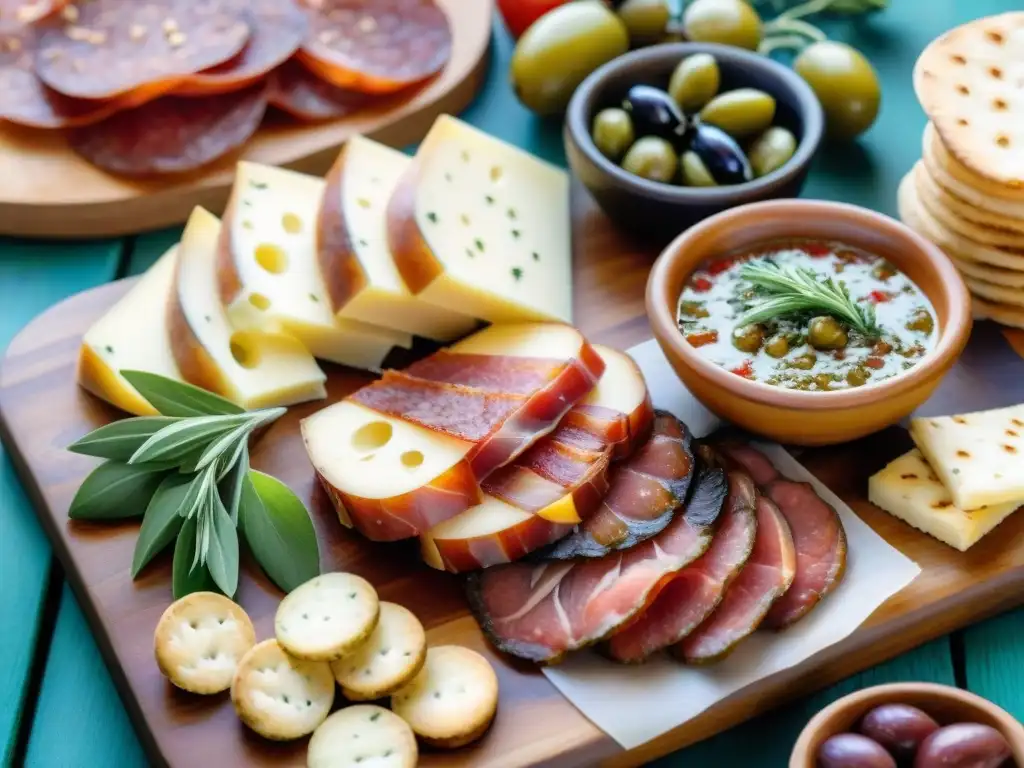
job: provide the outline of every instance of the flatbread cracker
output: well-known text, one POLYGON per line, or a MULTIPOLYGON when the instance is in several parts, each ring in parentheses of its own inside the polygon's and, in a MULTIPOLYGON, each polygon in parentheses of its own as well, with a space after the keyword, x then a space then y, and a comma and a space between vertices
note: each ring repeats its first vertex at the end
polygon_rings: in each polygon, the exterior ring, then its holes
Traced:
POLYGON ((495 716, 498 699, 498 679, 489 662, 477 652, 460 646, 438 646, 429 649, 423 669, 410 682, 395 693, 391 701, 392 710, 407 722, 419 738, 429 745, 445 748, 457 748, 476 740, 484 734, 495 716))
POLYGON ((415 768, 418 760, 418 749, 415 736, 407 723, 391 711, 375 705, 356 705, 337 711, 325 720, 316 730, 310 740, 307 751, 307 768, 360 768, 367 765, 377 768, 415 768))
POLYGON ((278 640, 287 652, 300 659, 326 661, 338 659, 355 650, 370 636, 378 621, 379 613, 379 600, 373 587, 365 579, 350 573, 333 572, 320 575, 299 586, 282 600, 275 615, 275 633, 278 640))
POLYGON ((1024 193, 1001 187, 988 180, 972 173, 951 157, 943 145, 933 124, 929 122, 924 129, 922 140, 922 160, 934 180, 946 190, 979 209, 987 210, 1015 218, 1024 218, 1024 193))
POLYGON ((1024 404, 1000 409, 950 416, 912 419, 910 431, 915 443, 948 490, 955 504, 963 510, 973 510, 984 506, 1024 500, 1024 474, 1020 470, 1024 452, 1024 404))
POLYGON ((932 178, 923 162, 919 161, 914 168, 914 176, 919 198, 934 215, 938 216, 952 229, 977 242, 1020 249, 1024 247, 1024 219, 1011 217, 977 208, 947 191, 932 178))
POLYGON ((272 740, 293 740, 311 733, 327 718, 333 703, 336 688, 328 663, 297 660, 286 652, 275 639, 268 639, 253 647, 241 660, 231 685, 231 698, 237 713, 242 722, 258 734, 272 740))
POLYGON ((424 664, 427 648, 424 628, 415 615, 405 607, 389 602, 381 602, 378 623, 369 638, 355 651, 341 659, 331 662, 332 671, 346 698, 351 701, 369 701, 390 695, 416 675, 424 664))
POLYGON ((255 630, 249 617, 241 607, 223 595, 211 592, 197 592, 185 596, 171 604, 163 613, 154 633, 154 649, 156 660, 162 674, 178 688, 197 694, 216 694, 229 688, 240 660, 256 643, 255 630))
POLYGON ((986 281, 975 279, 965 275, 964 280, 968 288, 973 295, 987 301, 1019 308, 1024 312, 1024 291, 1010 287, 991 283, 986 281))
POLYGON ((972 171, 998 184, 1014 189, 1024 189, 1024 95, 1020 84, 1024 78, 1024 12, 1010 12, 973 21, 949 31, 931 43, 919 57, 914 70, 914 87, 922 107, 936 127, 944 144, 957 159, 972 171))
POLYGON ((990 320, 1009 327, 1024 329, 1024 308, 990 302, 976 296, 972 296, 972 313, 975 319, 990 320))
POLYGON ((1004 269, 993 267, 966 259, 962 259, 946 250, 946 254, 962 274, 966 280, 969 278, 991 284, 997 284, 1009 288, 1024 289, 1024 272, 1004 269))
POLYGON ((955 505, 949 492, 932 470, 919 450, 914 449, 895 460, 871 477, 868 483, 869 501, 889 513, 925 533, 961 551, 965 551, 993 529, 1017 509, 1019 504, 1012 502, 982 507, 976 510, 966 511, 955 505))

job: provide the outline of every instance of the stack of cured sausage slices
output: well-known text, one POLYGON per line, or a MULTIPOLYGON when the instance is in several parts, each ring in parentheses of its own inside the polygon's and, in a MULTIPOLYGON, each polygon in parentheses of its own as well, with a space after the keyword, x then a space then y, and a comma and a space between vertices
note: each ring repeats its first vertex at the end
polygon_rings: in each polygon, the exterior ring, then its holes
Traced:
POLYGON ((0 4, 0 120, 37 129, 66 129, 69 145, 86 160, 105 171, 132 178, 192 172, 239 149, 256 133, 270 106, 302 121, 337 119, 420 84, 443 69, 451 54, 451 30, 445 13, 431 0, 20 0, 0 4))

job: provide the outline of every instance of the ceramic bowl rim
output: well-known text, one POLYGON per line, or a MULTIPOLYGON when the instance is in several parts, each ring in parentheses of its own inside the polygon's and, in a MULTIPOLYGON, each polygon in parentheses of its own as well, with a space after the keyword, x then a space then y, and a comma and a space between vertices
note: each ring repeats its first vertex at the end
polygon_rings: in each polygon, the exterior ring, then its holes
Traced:
MULTIPOLYGON (((650 273, 645 296, 646 310, 655 336, 663 347, 667 345, 695 373, 732 395, 747 401, 793 410, 833 410, 862 406, 911 391, 931 377, 941 375, 959 355, 966 343, 972 324, 969 293, 955 266, 939 248, 900 222, 876 211, 845 203, 799 199, 784 199, 748 203, 718 213, 691 227, 675 238, 659 256, 650 273), (839 220, 884 231, 924 257, 925 268, 937 274, 939 288, 949 309, 947 320, 934 347, 911 369, 879 382, 856 388, 824 392, 786 389, 738 376, 703 358, 684 338, 676 323, 676 281, 679 288, 693 270, 689 269, 678 281, 670 279, 687 245, 712 231, 727 228, 744 229, 743 217, 763 210, 776 218, 798 222, 804 217, 814 216, 816 220, 839 220)), ((932 305, 938 303, 929 295, 932 305)))
POLYGON ((772 191, 799 176, 807 167, 820 145, 824 130, 824 113, 816 96, 804 79, 789 68, 769 58, 735 47, 711 43, 684 42, 661 44, 640 49, 621 55, 592 72, 575 91, 566 113, 566 129, 581 152, 599 169, 635 193, 672 203, 726 204, 772 191), (591 137, 589 123, 590 102, 610 76, 646 63, 664 60, 680 60, 695 53, 709 53, 719 59, 760 71, 796 94, 802 135, 793 157, 781 167, 766 175, 741 184, 713 187, 694 187, 676 186, 647 180, 625 171, 598 150, 591 137))

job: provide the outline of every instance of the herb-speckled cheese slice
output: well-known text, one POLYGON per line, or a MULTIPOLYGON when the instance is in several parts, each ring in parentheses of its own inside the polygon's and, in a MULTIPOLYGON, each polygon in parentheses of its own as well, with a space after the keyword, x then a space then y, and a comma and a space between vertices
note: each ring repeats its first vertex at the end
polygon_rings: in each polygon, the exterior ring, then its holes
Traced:
POLYGON ((179 245, 176 279, 168 314, 168 329, 176 362, 186 381, 225 396, 247 409, 291 404, 325 397, 325 376, 307 350, 293 336, 234 329, 218 294, 216 253, 221 229, 219 220, 203 208, 195 208, 188 220, 179 245))
POLYGON ((228 314, 236 328, 281 329, 297 337, 315 357, 354 367, 379 370, 386 355, 396 346, 411 347, 411 336, 407 333, 334 316, 317 256, 316 243, 316 223, 324 187, 323 179, 263 165, 239 162, 232 194, 225 216, 219 253, 219 276, 221 296, 228 306, 228 314))
POLYGON ((964 510, 955 504, 948 489, 941 482, 919 450, 915 449, 896 459, 869 479, 869 500, 877 506, 920 530, 961 551, 965 551, 1017 509, 1019 504, 1015 502, 996 504, 972 510, 964 510))
POLYGON ((411 162, 407 155, 361 136, 353 136, 346 144, 326 179, 327 185, 318 221, 318 244, 320 260, 328 279, 328 292, 339 317, 361 321, 441 341, 447 341, 464 336, 478 324, 475 319, 452 309, 431 304, 415 296, 409 291, 397 269, 388 242, 386 224, 387 205, 396 186, 411 162))
POLYGON ((162 256, 139 280, 130 291, 86 332, 80 351, 78 367, 78 380, 80 385, 94 394, 127 412, 139 415, 156 415, 156 410, 120 375, 119 370, 141 370, 180 381, 181 375, 173 355, 167 328, 167 305, 174 285, 177 245, 162 256))
POLYGON ((569 186, 567 173, 446 115, 435 122, 391 199, 388 212, 389 240, 400 272, 410 289, 427 301, 494 322, 549 320, 571 322, 572 309, 569 186))

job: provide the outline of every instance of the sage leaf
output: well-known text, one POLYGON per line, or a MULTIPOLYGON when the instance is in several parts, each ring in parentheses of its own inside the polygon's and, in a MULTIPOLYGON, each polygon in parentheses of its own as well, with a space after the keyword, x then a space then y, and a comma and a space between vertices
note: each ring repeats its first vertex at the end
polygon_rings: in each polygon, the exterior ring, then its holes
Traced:
POLYGON ((196 516, 208 499, 210 488, 213 483, 213 471, 209 469, 199 474, 195 475, 190 482, 188 491, 178 512, 183 518, 190 519, 196 516))
POLYGON ((231 463, 228 473, 220 480, 218 489, 222 501, 233 523, 237 526, 239 518, 239 507, 245 479, 249 470, 249 458, 246 441, 239 444, 240 450, 237 455, 230 459, 231 463))
POLYGON ((149 416, 123 419, 101 427, 89 433, 70 445, 67 450, 75 453, 126 462, 148 439, 162 428, 174 423, 179 419, 161 416, 149 416))
POLYGON ((159 375, 137 370, 121 370, 121 375, 163 416, 186 417, 244 413, 243 408, 220 396, 186 383, 176 381, 159 375))
POLYGON ((143 568, 177 536, 184 521, 178 513, 189 487, 189 481, 181 475, 171 475, 164 478, 154 493, 146 510, 136 543, 131 568, 131 575, 134 580, 143 568))
POLYGON ((239 546, 236 528, 220 500, 219 495, 213 494, 212 519, 209 529, 209 544, 206 556, 206 564, 213 579, 222 592, 232 598, 237 590, 239 574, 239 546))
POLYGON ((241 442, 247 441, 255 423, 250 419, 234 429, 211 441, 195 464, 195 471, 201 470, 210 464, 222 458, 226 453, 235 453, 235 447, 241 442))
POLYGON ((153 461, 180 461, 236 427, 247 420, 247 414, 198 417, 180 420, 160 430, 143 443, 128 461, 132 464, 141 464, 153 461))
POLYGON ((71 503, 68 514, 69 518, 80 520, 107 520, 137 517, 143 515, 154 493, 167 473, 167 464, 136 466, 114 461, 107 461, 97 467, 83 482, 71 503))
POLYGON ((205 591, 216 591, 216 585, 205 566, 191 567, 191 560, 196 541, 196 523, 194 519, 189 519, 184 521, 175 545, 172 568, 172 594, 175 601, 191 593, 205 591))
POLYGON ((254 557, 271 581, 285 592, 289 592, 320 573, 320 559, 316 534, 305 506, 286 484, 267 474, 251 470, 243 482, 239 518, 239 524, 246 542, 254 557))

